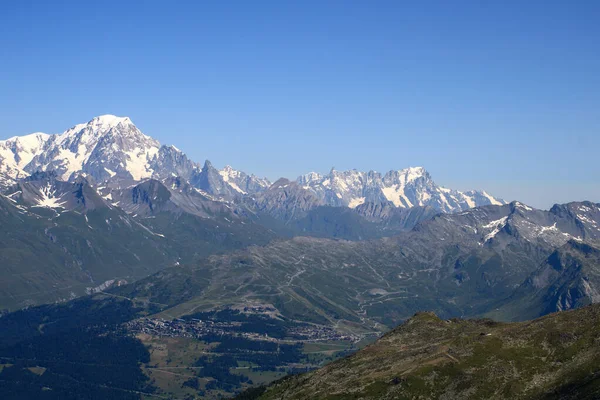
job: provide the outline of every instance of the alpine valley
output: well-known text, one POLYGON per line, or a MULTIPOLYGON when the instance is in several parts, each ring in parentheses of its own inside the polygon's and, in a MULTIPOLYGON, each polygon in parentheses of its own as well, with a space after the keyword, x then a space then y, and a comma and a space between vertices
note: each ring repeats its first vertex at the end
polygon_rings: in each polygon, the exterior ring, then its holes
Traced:
POLYGON ((275 182, 226 167, 219 171, 208 161, 201 165, 194 162, 174 146, 163 146, 139 130, 129 118, 104 115, 73 127, 60 134, 35 133, 0 141, 0 177, 3 235, 7 235, 0 250, 0 273, 5 277, 0 285, 0 307, 11 310, 31 305, 64 300, 135 280, 173 265, 190 264, 211 254, 254 245, 263 245, 275 239, 302 235, 356 240, 388 236, 411 229, 419 222, 441 212, 455 212, 482 205, 504 203, 484 192, 459 192, 437 186, 423 168, 410 168, 381 175, 375 172, 332 171, 326 176, 310 173, 292 182, 284 179, 275 182))
POLYGON ((483 191, 458 191, 438 186, 424 168, 412 167, 386 173, 332 170, 327 174, 309 173, 292 180, 282 178, 274 182, 228 167, 218 170, 208 160, 199 165, 174 146, 165 146, 138 130, 130 119, 105 115, 57 134, 36 133, 0 141, 0 309, 0 394, 2 398, 86 399, 107 398, 223 398, 253 387, 239 398, 541 398, 549 390, 568 395, 569 370, 590 387, 585 393, 597 394, 600 370, 585 354, 600 335, 594 306, 560 316, 529 323, 517 322, 600 302, 600 204, 585 201, 554 205, 550 210, 538 210, 517 201, 506 202, 483 191), (281 381, 268 389, 260 387, 290 373, 306 372, 376 341, 373 345, 320 371, 281 381), (587 320, 586 330, 567 337, 565 326, 579 319, 587 320), (482 384, 489 376, 508 377, 493 390, 482 384), (555 359, 554 370, 533 365, 545 356, 555 359), (497 340, 511 350, 504 359, 498 352, 497 340), (484 317, 506 322, 464 321, 459 319, 484 317), (529 362, 517 357, 520 347, 531 353, 529 362), (460 384, 470 380, 482 389, 465 390, 460 384), (499 375, 501 358, 514 367, 499 375), (536 380, 529 391, 524 377, 536 380))

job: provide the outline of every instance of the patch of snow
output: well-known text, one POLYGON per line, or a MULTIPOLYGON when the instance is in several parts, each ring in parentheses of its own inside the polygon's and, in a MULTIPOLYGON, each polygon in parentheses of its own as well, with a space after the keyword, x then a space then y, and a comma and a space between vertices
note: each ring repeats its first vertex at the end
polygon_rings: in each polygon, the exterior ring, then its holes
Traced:
POLYGON ((231 166, 227 165, 222 170, 218 171, 224 182, 225 182, 235 190, 241 194, 248 194, 243 190, 232 180, 240 177, 242 173, 232 168, 231 166))
POLYGON ((503 203, 502 203, 497 200, 492 196, 487 193, 488 192, 483 191, 482 194, 485 197, 489 200, 492 205, 503 205, 503 203))
POLYGON ((232 188, 240 193, 245 194, 247 193, 239 187, 236 183, 232 182, 227 182, 232 188))
POLYGON ((431 198, 431 194, 427 191, 425 191, 420 193, 420 204, 423 204, 431 198))
POLYGON ((406 196, 404 192, 404 187, 401 185, 397 185, 396 187, 392 186, 393 187, 385 187, 381 189, 383 193, 387 200, 392 202, 396 207, 403 207, 401 208, 409 207, 413 207, 412 203, 406 196))
POLYGON ((492 229, 492 231, 487 234, 484 238, 484 242, 488 241, 494 237, 499 233, 501 229, 503 229, 506 224, 508 217, 504 217, 497 220, 491 222, 485 225, 482 225, 482 228, 487 229, 492 229))
POLYGON ((51 208, 63 208, 66 203, 65 201, 61 202, 59 197, 56 196, 56 190, 53 190, 51 185, 49 183, 47 186, 40 189, 41 196, 36 205, 36 206, 40 207, 51 208))
POLYGON ((532 211, 534 210, 530 207, 522 203, 518 202, 515 203, 516 206, 524 209, 528 211, 532 211))
POLYGON ((153 171, 149 169, 148 160, 156 153, 157 149, 152 148, 145 151, 141 149, 137 149, 132 151, 124 152, 128 157, 126 169, 132 176, 134 180, 138 181, 152 176, 153 171))
POLYGON ((473 208, 477 205, 476 204, 472 197, 465 194, 463 194, 464 199, 469 207, 472 208, 473 208))
POLYGON ((551 226, 541 226, 540 233, 540 234, 544 233, 548 231, 558 231, 558 230, 556 222, 551 226))
POLYGON ((360 205, 365 203, 366 198, 364 197, 357 197, 351 199, 348 205, 349 208, 355 208, 360 205))

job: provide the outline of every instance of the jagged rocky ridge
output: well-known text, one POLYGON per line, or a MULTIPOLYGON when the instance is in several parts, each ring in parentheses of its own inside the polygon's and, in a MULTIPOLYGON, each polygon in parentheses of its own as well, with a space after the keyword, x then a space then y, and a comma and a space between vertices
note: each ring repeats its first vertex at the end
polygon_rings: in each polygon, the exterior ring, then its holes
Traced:
MULTIPOLYGON (((377 267, 365 269, 367 276, 354 295, 357 309, 344 307, 344 314, 370 325, 387 324, 406 316, 416 304, 429 305, 443 313, 453 309, 472 314, 489 311, 486 307, 502 296, 509 296, 551 253, 571 240, 587 242, 596 238, 599 218, 596 204, 588 203, 559 204, 549 211, 536 210, 517 202, 506 205, 484 193, 461 193, 437 186, 423 168, 411 168, 384 174, 333 170, 327 175, 309 174, 292 181, 281 179, 273 183, 227 167, 219 172, 208 160, 201 166, 188 159, 183 152, 172 146, 162 146, 138 130, 128 118, 104 116, 76 126, 59 135, 34 134, 23 138, 14 138, 0 143, 1 169, 7 178, 2 196, 13 212, 37 219, 48 214, 55 225, 67 214, 84 220, 93 211, 101 209, 104 213, 122 212, 147 234, 164 241, 169 249, 166 258, 157 257, 157 268, 194 260, 217 252, 299 235, 357 240, 379 238, 405 232, 396 238, 356 244, 305 239, 278 242, 262 251, 271 263, 286 266, 272 275, 296 276, 284 290, 274 283, 283 296, 297 297, 293 287, 301 282, 318 293, 313 281, 304 282, 306 271, 314 267, 294 256, 298 252, 314 253, 313 261, 330 259, 332 265, 321 264, 313 275, 339 281, 333 271, 344 266, 356 266, 356 253, 360 254, 360 270, 373 261, 377 267), (453 293, 455 287, 477 291, 482 298, 479 304, 462 304, 470 295, 434 302, 418 299, 405 309, 401 305, 383 321, 377 310, 371 319, 364 293, 395 293, 390 288, 405 290, 405 283, 415 283, 413 291, 453 293), (270 251, 289 252, 291 260, 269 259, 270 251), (339 255, 339 260, 331 259, 327 252, 339 255), (441 211, 454 211, 453 214, 437 215, 441 211), (470 208, 482 204, 489 206, 470 208)), ((569 294, 562 294, 563 307, 582 303, 569 294)), ((321 310, 319 318, 332 319, 331 310, 321 310)), ((259 269, 253 279, 272 273, 267 269, 259 269)), ((244 277, 233 274, 228 279, 235 281, 244 277)), ((86 270, 86 265, 75 259, 81 269, 86 270)), ((93 224, 83 224, 84 229, 93 229, 93 224)), ((397 300, 384 298, 392 306, 397 300)), ((593 291, 578 291, 586 296, 593 291)), ((260 290, 251 294, 260 297, 260 290)))
MULTIPOLYGON (((246 197, 245 204, 252 204, 256 194, 268 192, 256 201, 255 207, 273 209, 273 203, 280 199, 281 184, 272 185, 266 178, 259 178, 234 169, 229 166, 217 171, 208 160, 202 166, 192 161, 181 151, 173 146, 162 146, 154 139, 142 133, 129 118, 104 115, 93 119, 87 123, 76 125, 61 134, 51 135, 40 133, 0 141, 0 183, 5 187, 36 172, 52 170, 60 180, 69 181, 83 174, 93 184, 119 187, 150 178, 161 180, 178 177, 219 200, 239 202, 246 197)), ((437 211, 453 212, 488 204, 503 204, 502 200, 497 199, 484 192, 461 192, 441 187, 435 184, 428 173, 422 168, 409 168, 399 171, 390 171, 384 175, 374 172, 345 171, 341 172, 333 170, 325 176, 314 173, 301 176, 295 182, 298 186, 297 191, 304 191, 300 198, 314 197, 311 205, 344 206, 354 208, 362 204, 390 204, 395 207, 408 208, 415 206, 431 207, 437 211)), ((273 211, 274 215, 285 215, 290 206, 283 204, 281 210, 273 211)), ((305 209, 307 204, 300 204, 294 208, 305 209)))
POLYGON ((476 191, 462 192, 441 187, 435 184, 427 171, 421 167, 403 169, 399 171, 390 171, 383 175, 375 171, 363 172, 354 170, 348 171, 337 171, 333 168, 329 174, 324 176, 313 172, 302 176, 297 179, 298 184, 316 194, 319 199, 330 205, 354 208, 365 203, 390 203, 397 207, 408 208, 415 206, 429 206, 444 212, 451 212, 489 204, 500 205, 504 202, 491 196, 484 191, 476 191))

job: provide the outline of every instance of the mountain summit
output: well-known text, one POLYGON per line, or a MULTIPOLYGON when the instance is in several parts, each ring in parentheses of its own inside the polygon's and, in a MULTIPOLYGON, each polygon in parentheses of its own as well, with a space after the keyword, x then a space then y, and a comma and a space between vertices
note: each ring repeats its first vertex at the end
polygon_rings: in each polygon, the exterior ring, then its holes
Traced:
POLYGON ((438 186, 432 179, 429 173, 422 167, 411 167, 401 170, 392 170, 383 175, 375 171, 361 172, 356 170, 342 171, 331 170, 329 174, 323 176, 314 172, 301 176, 296 180, 299 184, 312 191, 328 205, 355 208, 365 203, 380 203, 391 202, 395 207, 408 208, 416 206, 429 206, 444 212, 453 212, 484 205, 501 205, 506 203, 502 200, 492 197, 484 191, 474 191, 462 192, 438 186))
MULTIPOLYGON (((110 115, 103 115, 94 118, 88 122, 76 125, 60 134, 36 133, 0 141, 0 185, 6 187, 36 172, 53 172, 62 181, 70 181, 83 174, 91 183, 107 182, 113 186, 122 186, 152 178, 162 180, 178 177, 217 199, 236 202, 246 197, 252 198, 256 194, 274 189, 277 193, 272 196, 279 196, 280 186, 272 186, 267 179, 236 170, 229 165, 219 171, 207 160, 203 166, 191 160, 180 150, 173 146, 165 146, 140 131, 129 118, 110 115)), ((313 172, 296 178, 297 191, 308 191, 311 195, 298 193, 299 198, 316 197, 314 204, 330 206, 355 208, 364 204, 374 204, 378 207, 411 208, 416 206, 429 207, 442 212, 454 212, 483 205, 500 205, 506 203, 482 191, 462 192, 438 186, 423 167, 412 167, 400 170, 393 170, 383 174, 374 171, 362 172, 354 170, 338 171, 333 168, 326 176, 313 172)), ((294 203, 285 205, 294 209, 294 203)), ((266 194, 263 198, 273 197, 266 194)))
POLYGON ((10 141, 0 142, 2 150, 1 169, 9 178, 16 178, 40 171, 54 171, 61 179, 66 181, 81 173, 91 176, 94 180, 99 181, 115 177, 138 180, 150 177, 153 171, 150 167, 150 163, 160 148, 160 144, 155 140, 143 134, 128 117, 118 117, 111 115, 105 115, 94 118, 85 124, 78 124, 61 134, 50 135, 38 133, 34 140, 29 134, 25 140, 16 137, 14 143, 24 143, 28 146, 10 146, 10 141), (11 158, 18 162, 10 164, 11 158))

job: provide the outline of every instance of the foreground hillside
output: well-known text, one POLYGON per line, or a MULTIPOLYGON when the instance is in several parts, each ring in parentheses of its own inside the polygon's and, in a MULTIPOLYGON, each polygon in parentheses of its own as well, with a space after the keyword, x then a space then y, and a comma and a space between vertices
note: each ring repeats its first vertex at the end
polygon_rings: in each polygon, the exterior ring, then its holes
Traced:
POLYGON ((318 370, 278 381, 265 391, 259 390, 240 398, 273 399, 470 399, 595 399, 600 397, 600 305, 593 305, 576 310, 552 314, 532 321, 517 323, 499 323, 488 320, 442 320, 432 313, 419 313, 384 336, 374 344, 318 370))

